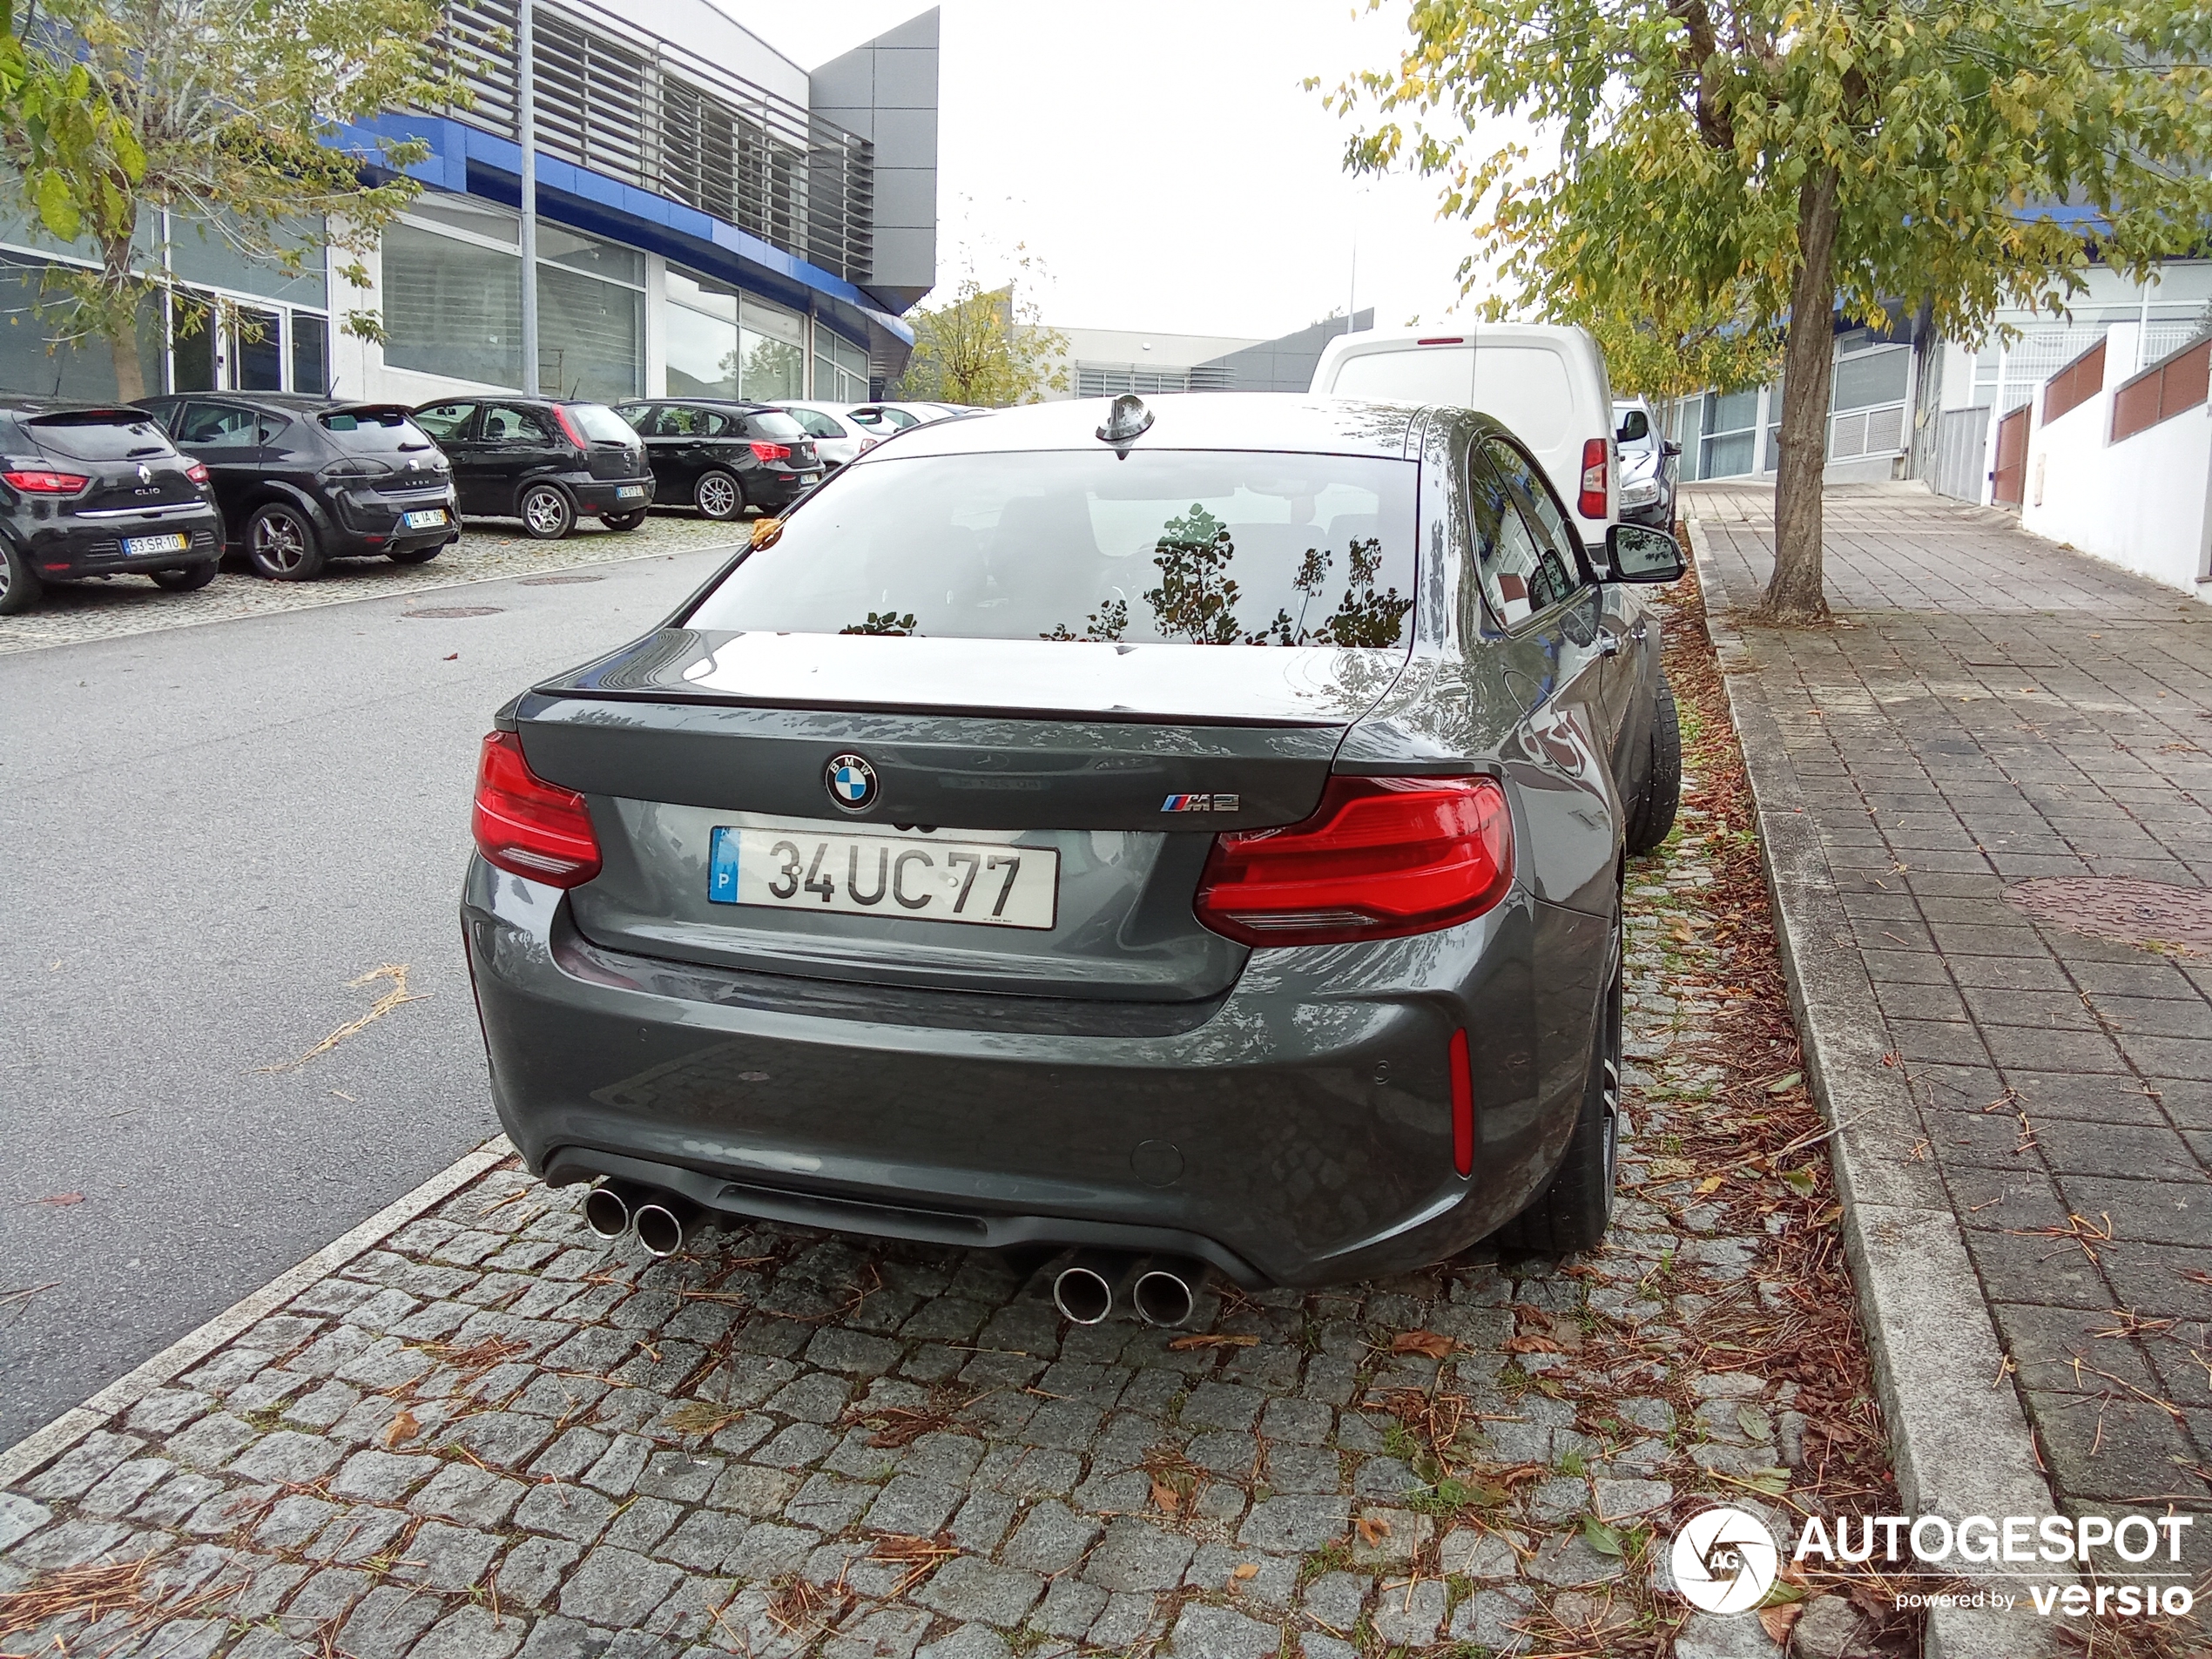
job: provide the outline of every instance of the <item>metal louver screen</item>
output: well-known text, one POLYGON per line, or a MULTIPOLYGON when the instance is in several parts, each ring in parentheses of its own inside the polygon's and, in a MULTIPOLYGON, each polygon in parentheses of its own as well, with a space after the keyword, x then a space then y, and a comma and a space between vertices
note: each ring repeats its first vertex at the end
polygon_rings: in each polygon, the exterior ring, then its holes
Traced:
MULTIPOLYGON (((847 280, 866 282, 873 266, 873 145, 806 110, 584 0, 536 9, 535 68, 539 151, 693 206, 847 280)), ((516 135, 513 0, 450 0, 439 44, 442 57, 471 88, 473 101, 439 112, 512 140, 516 135)))

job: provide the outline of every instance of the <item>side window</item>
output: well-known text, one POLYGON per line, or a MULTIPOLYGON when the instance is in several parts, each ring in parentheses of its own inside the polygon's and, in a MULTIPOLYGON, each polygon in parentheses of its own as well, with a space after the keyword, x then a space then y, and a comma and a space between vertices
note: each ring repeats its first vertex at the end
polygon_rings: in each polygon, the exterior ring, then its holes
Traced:
POLYGON ((200 447, 250 449, 258 443, 259 421, 253 412, 233 406, 199 402, 187 403, 179 427, 178 442, 200 447))
POLYGON ((1490 439, 1470 456, 1469 476, 1472 523, 1483 590, 1494 611, 1509 629, 1563 599, 1577 586, 1556 548, 1523 514, 1515 492, 1499 464, 1501 454, 1525 473, 1526 464, 1512 448, 1490 439))
POLYGON ((654 424, 659 412, 655 405, 620 407, 616 411, 629 426, 642 435, 650 436, 654 435, 654 424))
POLYGON ((837 439, 846 435, 837 421, 828 415, 818 411, 801 409, 792 409, 788 412, 809 435, 819 438, 837 439))
POLYGON ((692 410, 695 420, 693 429, 696 435, 705 437, 723 437, 730 435, 735 428, 735 423, 731 416, 724 412, 708 409, 692 410))
POLYGON ((1555 501, 1540 473, 1516 448, 1496 439, 1487 441, 1486 446, 1493 462, 1511 484, 1534 529, 1549 543, 1561 563, 1572 587, 1580 567, 1578 536, 1555 501))
POLYGON ((456 441, 462 437, 476 406, 472 402, 451 402, 421 409, 414 415, 415 422, 435 440, 442 442, 456 441))
POLYGON ((536 411, 511 406, 494 405, 487 408, 483 421, 483 436, 487 442, 530 442, 550 443, 553 434, 547 421, 536 411))

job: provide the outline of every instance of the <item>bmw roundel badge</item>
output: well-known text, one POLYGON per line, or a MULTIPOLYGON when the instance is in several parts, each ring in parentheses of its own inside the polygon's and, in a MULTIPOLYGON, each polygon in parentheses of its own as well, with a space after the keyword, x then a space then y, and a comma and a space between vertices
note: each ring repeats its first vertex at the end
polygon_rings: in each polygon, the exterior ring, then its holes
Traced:
POLYGON ((877 778, 873 767, 864 758, 853 753, 840 753, 830 759, 825 770, 825 783, 833 799, 842 810, 860 812, 872 805, 877 794, 877 778))

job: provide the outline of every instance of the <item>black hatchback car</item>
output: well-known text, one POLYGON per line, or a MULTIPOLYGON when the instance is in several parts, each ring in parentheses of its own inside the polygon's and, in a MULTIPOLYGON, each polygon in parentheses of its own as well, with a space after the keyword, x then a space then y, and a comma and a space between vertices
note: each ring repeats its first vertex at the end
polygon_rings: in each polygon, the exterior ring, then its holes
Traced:
POLYGON ((664 502, 687 500, 709 519, 730 520, 751 509, 779 512, 821 480, 825 471, 812 439, 792 415, 764 406, 707 400, 638 400, 616 406, 618 412, 643 437, 664 502))
POLYGON ((643 523, 655 494, 655 481, 640 438, 613 409, 595 401, 515 397, 455 400, 416 408, 415 418, 445 449, 453 464, 462 514, 469 516, 519 517, 533 539, 557 540, 570 533, 580 516, 597 516, 610 530, 630 531, 643 523))
POLYGON ((1666 836, 1678 801, 1679 732, 1642 584, 1680 576, 1680 551, 1664 532, 1615 524, 1595 562, 1540 463, 1498 423, 1473 411, 1231 393, 1051 403, 930 424, 877 448, 764 531, 658 631, 523 691, 483 745, 462 921, 500 1116, 530 1170, 552 1184, 597 1181, 586 1220, 666 1253, 698 1222, 759 1218, 949 1245, 1078 1251, 1054 1281, 1063 1314, 1093 1323, 1127 1292, 1141 1318, 1177 1324, 1208 1269, 1247 1285, 1305 1285, 1423 1268, 1482 1239, 1554 1255, 1594 1247, 1612 1214, 1620 1115, 1625 860, 1666 836))
POLYGON ((37 603, 47 583, 133 572, 149 575, 165 590, 185 591, 203 587, 214 577, 220 551, 222 522, 204 468, 176 451, 155 420, 140 409, 31 398, 0 398, 0 615, 21 612, 37 603))
POLYGON ((253 573, 272 580, 304 581, 318 577, 331 559, 383 556, 404 564, 427 561, 459 536, 450 473, 445 458, 401 405, 357 401, 304 394, 222 392, 167 395, 145 399, 181 451, 206 468, 234 550, 243 550, 253 573))

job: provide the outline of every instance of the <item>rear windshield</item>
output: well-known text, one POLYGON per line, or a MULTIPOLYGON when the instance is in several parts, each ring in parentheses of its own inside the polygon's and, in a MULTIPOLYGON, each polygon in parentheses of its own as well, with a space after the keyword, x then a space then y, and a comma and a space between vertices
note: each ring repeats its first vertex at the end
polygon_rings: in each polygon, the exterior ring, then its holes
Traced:
POLYGON ((166 454, 171 450, 165 433, 149 415, 131 419, 110 412, 58 413, 29 419, 23 422, 34 441, 47 450, 79 461, 106 461, 166 454))
POLYGON ((403 408, 364 408, 327 412, 317 418, 321 426, 347 452, 403 451, 428 450, 433 442, 403 408))
POLYGON ((765 439, 785 440, 803 439, 808 435, 806 429, 790 415, 777 411, 754 413, 747 417, 750 428, 755 435, 765 439))
POLYGON ((1246 645, 1396 646, 1406 640, 1413 594, 1416 463, 1390 459, 1254 452, 1139 451, 1123 458, 1098 450, 887 459, 849 469, 792 515, 774 540, 746 557, 702 600, 688 625, 706 630, 922 635, 949 637, 1246 645))
POLYGON ((1615 415, 1616 426, 1615 439, 1618 447, 1625 450, 1649 451, 1657 446, 1646 410, 1634 407, 1622 408, 1615 406, 1615 415))
POLYGON ((787 412, 809 435, 818 438, 840 439, 848 435, 842 426, 833 417, 819 411, 802 409, 795 409, 787 412))
POLYGON ((594 403, 572 403, 565 406, 567 414, 589 440, 597 442, 610 442, 629 445, 634 442, 637 434, 629 423, 609 407, 594 403))

